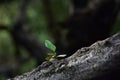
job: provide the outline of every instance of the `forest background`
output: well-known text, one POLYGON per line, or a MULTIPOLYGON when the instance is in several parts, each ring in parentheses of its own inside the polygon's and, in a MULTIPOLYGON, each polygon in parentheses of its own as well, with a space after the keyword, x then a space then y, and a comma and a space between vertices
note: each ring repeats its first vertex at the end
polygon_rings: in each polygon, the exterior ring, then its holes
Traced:
MULTIPOLYGON (((118 10, 116 17, 115 15, 115 19, 108 19, 113 21, 115 23, 109 24, 112 26, 110 27, 102 27, 96 26, 99 23, 95 23, 96 29, 91 23, 91 26, 88 22, 90 21, 88 17, 80 17, 88 15, 84 13, 80 14, 79 9, 84 9, 84 5, 86 5, 87 0, 85 0, 85 2, 81 0, 75 0, 77 2, 74 2, 74 0, 29 0, 30 1, 24 0, 0 0, 0 79, 3 80, 10 77, 14 77, 15 76, 31 70, 43 62, 45 57, 49 51, 44 47, 44 44, 45 40, 49 40, 55 44, 57 48, 57 53, 60 54, 66 54, 69 56, 73 54, 78 49, 82 47, 88 46, 97 41, 100 40, 104 39, 117 32, 120 30, 120 15, 118 10), (88 34, 94 31, 98 32, 95 36, 98 36, 96 37, 92 36, 88 34), (100 27, 102 31, 103 29, 103 33, 99 32, 99 29, 100 27), (104 29, 105 31, 107 33, 104 33, 104 29), (76 6, 79 5, 81 6, 76 6), (88 38, 91 37, 93 38, 88 38)), ((113 10, 111 10, 107 12, 106 11, 105 16, 109 16, 108 13, 113 10)), ((103 25, 103 24, 100 26, 106 26, 107 24, 103 25)), ((99 13, 99 15, 104 15, 101 13, 99 13)))

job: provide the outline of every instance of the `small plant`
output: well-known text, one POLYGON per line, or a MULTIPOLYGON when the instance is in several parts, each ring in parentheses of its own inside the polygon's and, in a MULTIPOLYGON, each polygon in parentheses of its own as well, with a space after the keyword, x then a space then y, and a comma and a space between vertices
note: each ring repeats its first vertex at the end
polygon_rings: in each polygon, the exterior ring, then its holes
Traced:
POLYGON ((51 41, 47 40, 45 40, 45 46, 52 51, 52 53, 48 53, 47 57, 44 59, 49 60, 56 57, 65 57, 67 55, 65 54, 57 55, 56 52, 56 47, 51 41))

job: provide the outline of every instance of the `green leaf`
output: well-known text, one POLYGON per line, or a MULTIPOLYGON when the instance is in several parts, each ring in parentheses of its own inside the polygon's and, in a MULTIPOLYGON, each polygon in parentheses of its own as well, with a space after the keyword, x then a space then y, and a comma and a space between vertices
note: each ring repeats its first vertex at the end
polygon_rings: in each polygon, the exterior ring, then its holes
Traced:
POLYGON ((45 45, 46 47, 54 52, 56 51, 56 47, 53 43, 48 40, 45 40, 45 45))
POLYGON ((61 55, 56 56, 58 57, 64 57, 68 55, 65 54, 61 54, 61 55))

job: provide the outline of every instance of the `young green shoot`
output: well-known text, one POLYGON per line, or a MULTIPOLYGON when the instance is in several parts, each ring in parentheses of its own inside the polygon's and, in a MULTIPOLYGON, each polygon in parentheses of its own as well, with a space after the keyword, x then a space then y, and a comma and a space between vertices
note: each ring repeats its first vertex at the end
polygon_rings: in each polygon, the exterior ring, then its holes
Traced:
POLYGON ((57 55, 56 52, 56 47, 51 41, 47 40, 45 40, 45 47, 46 47, 52 51, 52 53, 48 53, 48 54, 45 59, 48 60, 49 60, 56 57, 65 57, 67 55, 65 54, 57 55))

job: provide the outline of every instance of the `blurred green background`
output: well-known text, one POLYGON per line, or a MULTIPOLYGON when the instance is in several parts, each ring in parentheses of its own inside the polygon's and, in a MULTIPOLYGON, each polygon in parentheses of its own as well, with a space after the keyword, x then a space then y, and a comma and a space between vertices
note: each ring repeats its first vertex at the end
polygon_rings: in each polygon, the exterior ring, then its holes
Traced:
MULTIPOLYGON (((27 62, 25 62, 18 64, 17 60, 16 62, 15 51, 15 47, 12 40, 11 36, 8 31, 4 30, 0 30, 0 80, 4 80, 5 78, 12 77, 16 75, 18 75, 31 70, 36 67, 36 60, 34 58, 30 58, 27 62), (13 71, 11 72, 10 73, 8 69, 8 73, 3 73, 5 67, 9 68, 11 68, 9 69, 13 71)), ((54 42, 53 38, 51 36, 47 30, 47 24, 43 11, 43 7, 40 1, 41 0, 30 0, 27 7, 27 25, 29 26, 29 30, 32 32, 35 37, 35 38, 44 43, 44 40, 48 39, 49 40, 54 42)), ((9 29, 13 28, 11 26, 14 21, 14 19, 16 15, 18 10, 18 6, 19 4, 18 0, 4 0, 0 2, 0 25, 4 25, 9 26, 9 29)), ((51 3, 52 11, 56 20, 56 23, 58 23, 65 20, 69 15, 69 0, 51 0, 51 3)), ((111 31, 111 35, 119 31, 120 29, 120 13, 117 17, 117 18, 116 22, 111 31)), ((28 53, 25 49, 21 47, 21 49, 22 57, 26 58, 29 57, 28 53)))
MULTIPOLYGON (((4 30, 0 30, 0 69, 0 80, 3 80, 9 77, 9 76, 14 77, 12 76, 18 75, 31 70, 36 67, 36 60, 33 58, 31 58, 26 62, 19 64, 19 67, 16 60, 15 53, 15 47, 12 40, 11 36, 8 31, 4 30), (7 74, 5 71, 6 70, 1 70, 3 66, 9 67, 11 71, 13 68, 13 71, 9 73, 9 69, 7 74), (4 72, 6 73, 3 73, 4 72)), ((29 27, 29 29, 38 40, 44 43, 45 42, 43 41, 47 39, 52 41, 53 40, 49 33, 47 32, 46 25, 47 27, 46 22, 43 11, 41 2, 39 1, 41 0, 30 0, 27 7, 27 24, 29 27)), ((9 27, 9 29, 13 28, 11 26, 14 21, 14 19, 16 16, 17 12, 19 9, 19 1, 17 0, 4 0, 0 2, 0 25, 10 26, 9 27)), ((51 6, 55 17, 57 22, 61 21, 67 17, 68 13, 68 0, 51 0, 51 6)), ((25 58, 29 57, 28 52, 23 48, 21 48, 22 57, 26 57, 25 58)))

